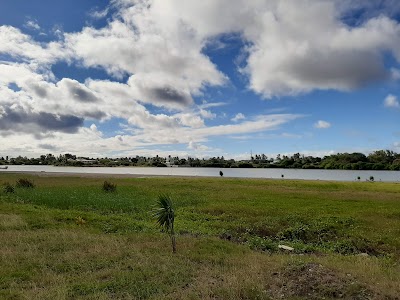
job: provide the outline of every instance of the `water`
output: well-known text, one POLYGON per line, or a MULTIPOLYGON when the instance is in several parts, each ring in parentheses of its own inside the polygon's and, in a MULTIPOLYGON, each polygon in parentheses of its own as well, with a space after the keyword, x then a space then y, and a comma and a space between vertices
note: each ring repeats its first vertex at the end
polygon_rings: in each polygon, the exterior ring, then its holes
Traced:
POLYGON ((368 180, 372 175, 376 181, 391 182, 400 182, 400 171, 373 171, 362 170, 358 171, 348 170, 315 170, 293 169, 260 169, 220 168, 179 168, 175 167, 167 168, 143 167, 59 167, 43 165, 36 166, 26 165, 10 165, 7 170, 0 170, 0 173, 15 172, 40 172, 98 174, 127 174, 149 176, 149 175, 168 176, 188 176, 211 177, 219 177, 219 171, 223 171, 224 177, 247 178, 282 178, 283 174, 285 179, 321 180, 344 181, 357 181, 357 177, 360 176, 360 181, 368 180))

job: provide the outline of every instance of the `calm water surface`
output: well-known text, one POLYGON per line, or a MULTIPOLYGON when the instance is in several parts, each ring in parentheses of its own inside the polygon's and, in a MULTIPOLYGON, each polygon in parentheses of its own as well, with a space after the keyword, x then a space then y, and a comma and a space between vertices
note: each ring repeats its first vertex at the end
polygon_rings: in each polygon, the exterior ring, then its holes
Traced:
POLYGON ((48 172, 98 174, 126 174, 139 175, 184 176, 215 177, 219 177, 219 171, 223 171, 224 177, 249 178, 281 178, 283 174, 285 179, 323 180, 344 181, 357 181, 357 177, 360 176, 362 181, 368 180, 372 175, 376 181, 393 182, 400 182, 400 171, 370 171, 362 170, 358 171, 348 170, 314 170, 292 169, 263 169, 215 168, 182 168, 172 167, 168 168, 142 167, 64 167, 46 166, 12 165, 6 170, 0 170, 1 173, 12 172, 48 172))

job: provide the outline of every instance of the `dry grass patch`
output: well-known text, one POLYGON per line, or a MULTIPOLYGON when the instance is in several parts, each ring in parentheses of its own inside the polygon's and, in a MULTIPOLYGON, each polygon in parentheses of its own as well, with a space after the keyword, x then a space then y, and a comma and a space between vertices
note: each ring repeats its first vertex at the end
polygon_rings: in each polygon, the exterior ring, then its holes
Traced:
POLYGON ((24 228, 27 224, 25 220, 20 216, 15 214, 0 214, 0 230, 7 229, 15 229, 24 228))

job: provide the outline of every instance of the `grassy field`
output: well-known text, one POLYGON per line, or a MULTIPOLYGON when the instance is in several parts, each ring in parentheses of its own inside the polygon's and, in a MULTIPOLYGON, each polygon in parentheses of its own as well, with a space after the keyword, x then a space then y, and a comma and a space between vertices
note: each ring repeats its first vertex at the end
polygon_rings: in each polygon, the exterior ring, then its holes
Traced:
POLYGON ((108 180, 117 184, 117 193, 106 193, 102 191, 103 178, 55 177, 23 176, 19 174, 0 174, 0 186, 7 182, 13 185, 20 177, 27 177, 35 183, 35 188, 16 188, 14 193, 0 192, 0 299, 323 299, 400 299, 400 183, 336 182, 207 178, 113 178, 108 180), (157 227, 151 215, 151 210, 159 194, 169 194, 174 200, 176 211, 177 253, 172 255, 169 237, 157 227), (293 251, 280 250, 277 245, 293 246, 293 251))

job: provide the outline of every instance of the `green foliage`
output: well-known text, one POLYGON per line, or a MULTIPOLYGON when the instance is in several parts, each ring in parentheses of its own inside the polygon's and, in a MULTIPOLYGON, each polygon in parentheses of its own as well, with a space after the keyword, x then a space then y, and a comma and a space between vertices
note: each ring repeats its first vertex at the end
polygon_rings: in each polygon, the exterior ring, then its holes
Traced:
POLYGON ((13 187, 10 183, 6 182, 4 185, 3 189, 4 193, 13 193, 15 192, 14 185, 13 187))
POLYGON ((117 185, 113 183, 106 181, 105 180, 102 186, 102 189, 103 191, 108 193, 112 193, 116 192, 117 185))
POLYGON ((275 252, 278 250, 278 246, 276 242, 272 241, 271 239, 263 238, 255 236, 256 237, 252 237, 248 238, 247 242, 246 242, 251 249, 255 250, 259 250, 269 252, 275 252))
POLYGON ((16 187, 21 188, 33 188, 35 187, 34 183, 30 180, 26 178, 19 178, 16 183, 16 187))
MULTIPOLYGON (((285 168, 308 169, 334 169, 357 170, 400 170, 400 154, 389 150, 380 150, 370 153, 367 157, 365 154, 356 152, 352 153, 339 153, 323 157, 306 156, 299 153, 295 153, 291 156, 278 154, 276 158, 268 158, 265 154, 255 155, 246 160, 236 161, 233 159, 226 159, 222 156, 205 159, 192 158, 166 157, 161 157, 157 155, 154 157, 138 156, 134 157, 106 158, 93 159, 88 157, 78 157, 72 154, 59 155, 58 157, 51 155, 53 154, 42 155, 38 158, 29 158, 20 156, 7 160, 7 164, 14 165, 34 165, 81 166, 85 165, 115 167, 121 166, 160 167, 175 166, 198 167, 231 168, 285 168)), ((0 164, 4 164, 4 160, 0 160, 0 164)))
POLYGON ((175 235, 174 228, 175 213, 172 201, 169 195, 159 195, 157 201, 156 206, 153 211, 153 216, 155 217, 158 224, 161 227, 170 234, 171 238, 172 246, 174 254, 176 251, 175 235))
POLYGON ((373 182, 374 180, 374 176, 370 176, 369 179, 369 180, 373 182))
POLYGON ((169 195, 159 195, 156 205, 155 209, 154 207, 153 215, 156 219, 159 226, 166 230, 167 232, 171 232, 171 230, 173 227, 175 215, 173 206, 172 201, 169 195))

